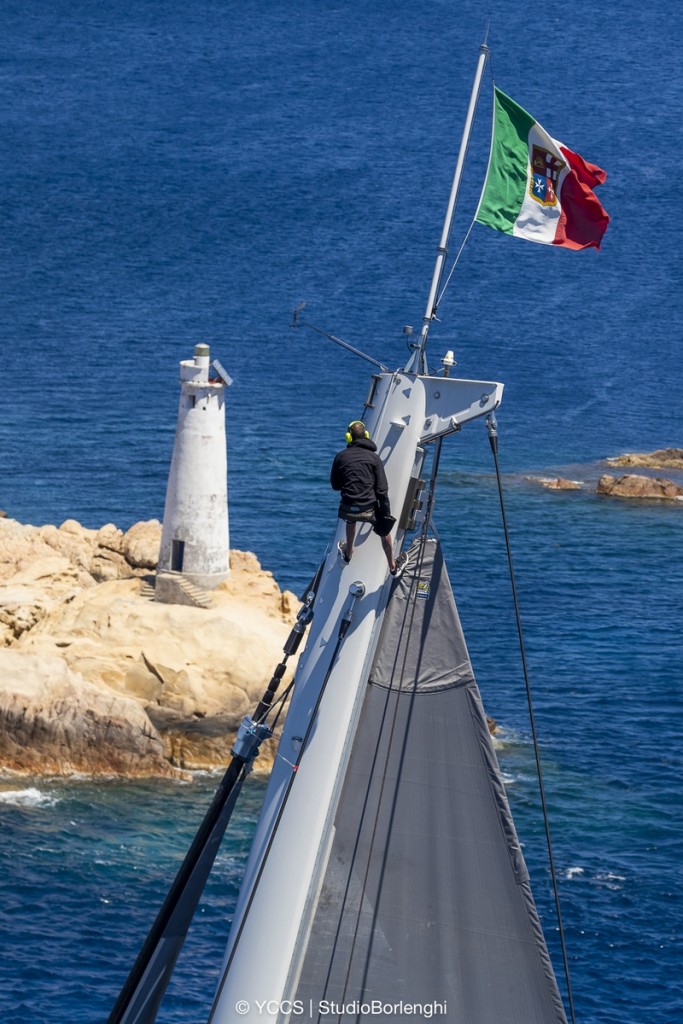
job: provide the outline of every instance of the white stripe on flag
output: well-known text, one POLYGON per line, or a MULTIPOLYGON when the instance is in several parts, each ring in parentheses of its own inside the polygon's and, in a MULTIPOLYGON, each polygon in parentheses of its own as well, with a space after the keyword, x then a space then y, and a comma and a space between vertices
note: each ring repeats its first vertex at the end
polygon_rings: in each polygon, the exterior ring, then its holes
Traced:
POLYGON ((554 242, 561 211, 560 195, 563 181, 569 171, 567 162, 560 150, 561 143, 551 137, 539 124, 534 124, 529 133, 529 162, 530 160, 534 144, 556 155, 564 165, 555 184, 557 200, 556 205, 546 205, 531 196, 532 180, 533 176, 530 161, 528 167, 526 188, 524 200, 513 229, 513 235, 540 243, 550 244, 554 242))

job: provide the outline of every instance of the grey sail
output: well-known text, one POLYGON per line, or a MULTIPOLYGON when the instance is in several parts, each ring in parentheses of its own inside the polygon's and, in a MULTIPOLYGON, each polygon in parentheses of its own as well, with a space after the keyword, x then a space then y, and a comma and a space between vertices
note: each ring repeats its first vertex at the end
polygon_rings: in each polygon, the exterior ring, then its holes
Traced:
POLYGON ((313 1011, 311 1019, 363 1022, 377 1019, 371 1004, 446 1004, 443 1018, 454 1024, 566 1024, 565 1014, 539 921, 486 720, 438 541, 430 539, 412 544, 408 564, 389 601, 335 817, 333 840, 310 930, 303 940, 296 998, 313 1011))

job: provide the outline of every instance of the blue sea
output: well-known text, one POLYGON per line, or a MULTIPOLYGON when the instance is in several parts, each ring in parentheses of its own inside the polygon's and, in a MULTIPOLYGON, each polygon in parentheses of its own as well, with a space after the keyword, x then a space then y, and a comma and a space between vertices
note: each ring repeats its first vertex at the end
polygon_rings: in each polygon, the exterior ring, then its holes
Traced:
MULTIPOLYGON (((244 0, 139 0, 5 0, 0 18, 0 321, 3 376, 0 394, 1 506, 14 518, 39 525, 74 518, 90 527, 162 517, 177 405, 177 363, 206 341, 234 379, 228 404, 231 545, 255 552, 283 588, 302 591, 331 536, 337 511, 327 474, 348 422, 361 413, 372 367, 306 328, 290 330, 293 307, 306 301, 305 318, 393 367, 405 363, 404 324, 421 325, 480 41, 487 30, 491 53, 450 248, 454 255, 470 225, 485 171, 491 111, 491 76, 557 138, 609 172, 599 197, 613 218, 601 251, 572 252, 537 246, 474 226, 429 335, 432 365, 453 348, 461 375, 507 385, 499 417, 502 468, 577 1015, 579 1024, 676 1024, 683 1019, 682 870, 683 505, 633 504, 593 494, 606 456, 683 444, 680 112, 683 107, 682 12, 661 0, 545 7, 515 2, 244 0), (525 479, 559 474, 589 482, 582 491, 553 493, 525 479)), ((185 783, 5 778, 0 784, 0 1021, 4 1024, 97 1024, 104 1021, 213 792, 217 779, 202 774, 185 783)), ((486 708, 502 727, 500 759, 560 985, 562 969, 492 461, 483 423, 474 423, 445 444, 435 514, 486 708)), ((164 1024, 205 1022, 264 782, 253 777, 221 852, 160 1017, 164 1024)))

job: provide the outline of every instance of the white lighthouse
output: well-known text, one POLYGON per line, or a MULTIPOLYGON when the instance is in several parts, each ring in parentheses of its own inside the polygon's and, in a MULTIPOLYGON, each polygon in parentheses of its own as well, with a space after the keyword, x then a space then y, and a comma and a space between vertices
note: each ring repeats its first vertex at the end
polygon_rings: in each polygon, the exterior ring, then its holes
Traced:
POLYGON ((230 575, 225 412, 225 391, 230 379, 217 361, 213 363, 216 373, 212 377, 209 345, 200 344, 195 347, 193 359, 180 361, 180 378, 181 390, 175 439, 166 496, 155 599, 170 602, 183 601, 183 594, 191 594, 193 587, 211 590, 230 575))

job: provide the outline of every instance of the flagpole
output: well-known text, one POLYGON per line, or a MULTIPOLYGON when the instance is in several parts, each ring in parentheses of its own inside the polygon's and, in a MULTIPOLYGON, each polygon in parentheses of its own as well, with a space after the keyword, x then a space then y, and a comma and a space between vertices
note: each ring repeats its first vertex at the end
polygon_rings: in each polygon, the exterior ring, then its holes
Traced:
POLYGON ((427 374, 427 367, 425 353, 430 324, 436 318, 437 299, 448 253, 447 247, 456 205, 466 155, 477 105, 484 68, 490 53, 488 46, 484 42, 480 47, 476 71, 449 199, 431 285, 422 327, 420 343, 415 345, 415 352, 406 366, 406 371, 427 374))

